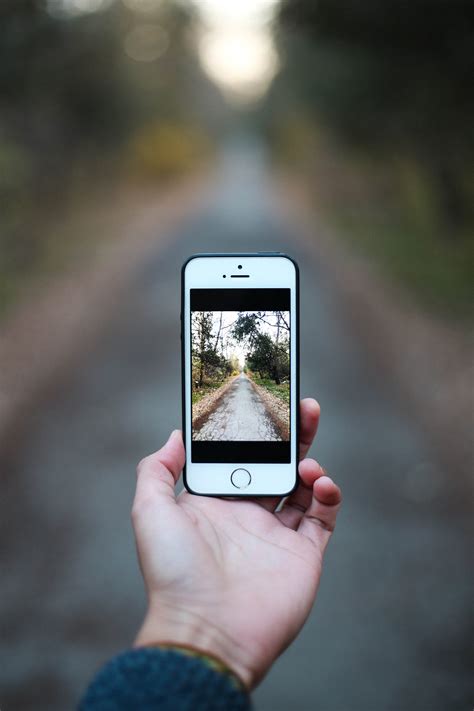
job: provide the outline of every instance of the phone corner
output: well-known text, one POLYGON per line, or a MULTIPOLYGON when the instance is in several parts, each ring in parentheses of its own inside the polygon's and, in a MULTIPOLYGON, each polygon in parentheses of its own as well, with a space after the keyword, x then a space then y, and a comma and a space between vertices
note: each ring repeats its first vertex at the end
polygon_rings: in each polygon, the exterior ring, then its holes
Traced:
POLYGON ((282 252, 278 255, 281 257, 290 261, 293 265, 298 279, 300 271, 299 269, 299 265, 296 259, 291 255, 285 252, 282 252))
POLYGON ((181 275, 183 282, 186 269, 190 262, 194 260, 203 256, 203 254, 201 253, 194 253, 187 257, 183 263, 182 262, 181 271, 181 275))
POLYGON ((194 495, 203 495, 198 492, 192 489, 189 483, 186 471, 186 467, 184 466, 182 473, 182 477, 183 485, 186 491, 191 494, 194 495))
POLYGON ((287 497, 293 494, 296 490, 299 484, 299 476, 297 468, 296 470, 296 474, 294 482, 292 487, 287 491, 281 494, 278 495, 282 497, 287 497))
POLYGON ((182 475, 182 481, 184 489, 189 493, 194 493, 191 489, 188 482, 185 468, 183 468, 182 475))

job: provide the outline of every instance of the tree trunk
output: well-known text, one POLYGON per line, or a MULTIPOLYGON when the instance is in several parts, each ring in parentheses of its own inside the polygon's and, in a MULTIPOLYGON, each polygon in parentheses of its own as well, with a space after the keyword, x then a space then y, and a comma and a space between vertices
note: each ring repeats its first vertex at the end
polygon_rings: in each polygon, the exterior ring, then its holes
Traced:
POLYGON ((277 327, 276 342, 274 348, 274 379, 276 384, 278 385, 280 384, 279 369, 278 357, 279 353, 279 346, 280 324, 281 317, 279 312, 277 312, 277 327))
POLYGON ((217 352, 217 348, 222 328, 223 313, 221 310, 220 314, 220 318, 218 330, 215 341, 214 346, 214 352, 218 353, 217 352))
POLYGON ((204 319, 204 315, 202 315, 201 318, 200 342, 200 359, 199 382, 199 387, 202 387, 203 383, 204 373, 204 358, 205 342, 204 319))

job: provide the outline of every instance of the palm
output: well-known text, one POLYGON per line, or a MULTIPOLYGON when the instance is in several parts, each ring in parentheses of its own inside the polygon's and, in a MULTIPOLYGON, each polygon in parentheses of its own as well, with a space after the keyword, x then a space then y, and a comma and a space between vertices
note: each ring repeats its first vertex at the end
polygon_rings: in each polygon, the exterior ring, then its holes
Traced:
MULTIPOLYGON (((270 664, 291 641, 304 623, 314 600, 321 572, 322 557, 334 524, 341 493, 314 460, 301 460, 299 468, 301 483, 279 512, 274 513, 279 500, 228 500, 197 496, 183 492, 175 499, 174 487, 182 467, 184 452, 181 437, 176 436, 159 452, 144 460, 141 466, 133 513, 140 561, 150 601, 150 607, 158 611, 158 617, 176 621, 182 619, 183 613, 222 635, 239 650, 254 679, 260 679, 270 664)), ((301 447, 302 455, 312 442, 318 420, 312 422, 302 406, 302 430, 309 433, 301 447)))
POLYGON ((184 493, 180 501, 180 508, 193 522, 200 535, 196 536, 196 544, 201 550, 205 549, 213 565, 212 581, 208 579, 201 584, 200 592, 205 600, 208 595, 217 601, 224 596, 232 612, 231 619, 236 632, 242 643, 249 643, 249 649, 261 639, 263 629, 271 628, 275 633, 271 643, 275 653, 281 651, 282 643, 300 627, 309 612, 315 594, 321 566, 321 553, 309 539, 282 524, 278 518, 257 503, 248 501, 225 501, 213 499, 199 499, 184 493), (289 608, 300 610, 298 619, 291 622, 284 612, 289 608))
POLYGON ((275 515, 257 503, 249 501, 232 501, 201 497, 181 493, 177 505, 164 515, 163 508, 156 511, 159 531, 153 531, 154 549, 161 560, 148 568, 155 573, 147 582, 149 588, 159 590, 164 604, 177 605, 209 620, 245 648, 249 662, 255 670, 270 663, 294 637, 308 615, 315 595, 320 574, 323 540, 320 546, 282 523, 275 515), (172 546, 166 545, 166 561, 162 558, 166 542, 162 532, 174 531, 172 546))

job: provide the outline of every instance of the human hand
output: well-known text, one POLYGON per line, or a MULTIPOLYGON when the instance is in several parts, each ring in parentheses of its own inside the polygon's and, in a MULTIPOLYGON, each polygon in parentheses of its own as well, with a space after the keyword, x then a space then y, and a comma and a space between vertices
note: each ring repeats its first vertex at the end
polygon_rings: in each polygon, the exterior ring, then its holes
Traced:
POLYGON ((132 516, 139 558, 148 596, 148 610, 135 646, 164 643, 191 646, 220 658, 240 677, 248 689, 253 688, 263 677, 273 662, 297 635, 311 610, 320 579, 323 554, 333 530, 341 499, 341 492, 315 460, 304 458, 315 436, 319 419, 319 406, 312 398, 301 401, 300 484, 276 514, 280 498, 230 500, 192 495, 184 491, 176 498, 175 486, 184 464, 185 455, 181 432, 176 429, 162 449, 140 461, 132 516))

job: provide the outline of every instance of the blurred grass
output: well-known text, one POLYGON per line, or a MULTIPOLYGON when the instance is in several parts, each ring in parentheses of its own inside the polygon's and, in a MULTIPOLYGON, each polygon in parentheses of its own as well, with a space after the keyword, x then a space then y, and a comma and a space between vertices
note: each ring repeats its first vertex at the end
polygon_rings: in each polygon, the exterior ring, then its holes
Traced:
POLYGON ((1 238, 2 258, 0 265, 0 317, 34 285, 43 286, 49 284, 52 278, 69 270, 79 270, 92 260, 105 241, 112 239, 119 224, 117 210, 107 212, 107 208, 116 205, 116 191, 109 186, 97 184, 93 192, 85 194, 82 190, 73 191, 57 203, 50 197, 43 206, 25 204, 21 215, 10 214, 10 234, 1 238))
POLYGON ((384 166, 373 161, 355 162, 350 169, 360 174, 363 187, 362 198, 354 201, 349 198, 341 204, 329 206, 328 214, 342 240, 352 249, 366 256, 379 265, 382 271, 404 287, 423 306, 442 315, 461 319, 472 316, 473 298, 473 224, 453 224, 446 220, 440 207, 441 197, 424 169, 411 158, 388 157, 384 166))
POLYGON ((353 250, 363 254, 375 262, 394 279, 412 293, 415 298, 425 306, 441 314, 462 318, 472 316, 473 298, 473 274, 474 270, 472 242, 468 234, 457 237, 454 244, 439 239, 434 232, 417 229, 408 215, 378 217, 367 211, 352 211, 343 207, 330 216, 338 235, 353 250))
POLYGON ((105 242, 113 240, 126 206, 122 199, 117 202, 117 194, 121 191, 122 183, 119 172, 112 176, 110 171, 90 163, 81 167, 81 172, 65 180, 63 186, 33 192, 29 185, 17 189, 5 197, 4 185, 0 185, 0 193, 5 199, 5 209, 0 218, 0 245, 2 257, 0 264, 0 318, 34 283, 41 286, 48 285, 53 277, 70 269, 79 270, 94 258, 105 242))

